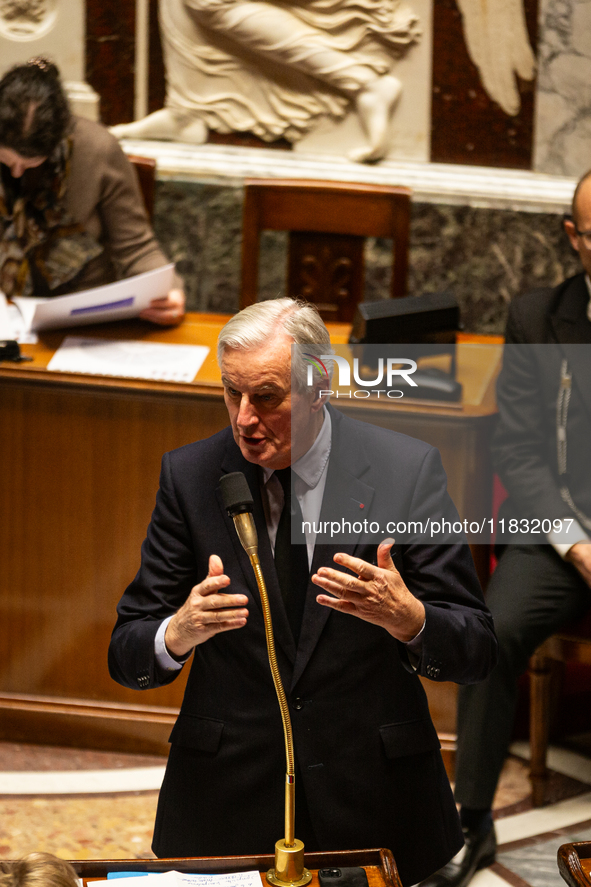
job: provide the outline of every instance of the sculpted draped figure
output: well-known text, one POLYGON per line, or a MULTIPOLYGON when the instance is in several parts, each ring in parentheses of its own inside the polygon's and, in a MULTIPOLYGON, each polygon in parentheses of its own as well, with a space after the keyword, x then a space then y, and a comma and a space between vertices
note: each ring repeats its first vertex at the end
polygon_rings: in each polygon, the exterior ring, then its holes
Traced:
POLYGON ((342 118, 353 101, 366 137, 366 145, 351 154, 353 160, 377 161, 386 155, 390 122, 401 91, 401 81, 391 73, 394 62, 421 36, 418 18, 403 0, 251 0, 166 0, 158 5, 167 77, 166 107, 132 123, 111 128, 116 137, 170 139, 198 144, 206 141, 208 128, 221 132, 252 132, 267 142, 283 137, 293 142, 305 135, 319 117, 342 118))

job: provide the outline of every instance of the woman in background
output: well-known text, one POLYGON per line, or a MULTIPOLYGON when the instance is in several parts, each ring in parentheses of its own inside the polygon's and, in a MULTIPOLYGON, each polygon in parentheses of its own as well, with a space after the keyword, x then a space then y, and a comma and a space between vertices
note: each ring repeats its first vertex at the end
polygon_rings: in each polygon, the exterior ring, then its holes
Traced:
MULTIPOLYGON (((168 262, 157 243, 148 220, 134 169, 113 137, 104 127, 87 119, 71 116, 56 66, 41 57, 10 69, 0 81, 0 289, 8 296, 56 296, 98 286, 163 266, 168 262)), ((184 314, 185 298, 181 287, 152 302, 140 317, 164 325, 179 323, 184 314)))

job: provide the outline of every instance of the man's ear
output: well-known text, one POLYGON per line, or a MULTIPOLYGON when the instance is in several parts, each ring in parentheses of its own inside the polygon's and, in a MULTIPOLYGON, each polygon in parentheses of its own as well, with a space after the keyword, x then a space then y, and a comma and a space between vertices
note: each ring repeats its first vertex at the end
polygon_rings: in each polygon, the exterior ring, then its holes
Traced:
POLYGON ((579 245, 578 236, 576 230, 575 223, 569 219, 565 219, 564 222, 564 228, 571 244, 571 245, 576 252, 579 252, 579 245))
POLYGON ((321 381, 316 384, 314 388, 312 404, 311 405, 311 412, 318 412, 324 405, 327 402, 328 398, 326 394, 322 395, 319 393, 322 391, 326 391, 325 387, 324 382, 321 381))

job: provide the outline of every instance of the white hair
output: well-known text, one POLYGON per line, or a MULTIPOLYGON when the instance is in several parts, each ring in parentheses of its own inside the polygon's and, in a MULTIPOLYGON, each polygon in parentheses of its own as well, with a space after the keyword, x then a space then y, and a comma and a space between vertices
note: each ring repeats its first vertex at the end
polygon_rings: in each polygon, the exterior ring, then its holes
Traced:
MULTIPOLYGON (((252 350, 260 348, 272 338, 276 333, 281 331, 291 337, 296 345, 306 345, 310 355, 318 356, 332 353, 329 333, 315 306, 304 301, 287 298, 279 298, 256 303, 247 307, 232 317, 222 329, 218 338, 217 357, 220 368, 225 349, 252 350)), ((307 383, 308 365, 299 348, 293 353, 292 370, 298 389, 305 390, 307 383)), ((313 376, 315 381, 321 378, 320 374, 314 367, 313 376)), ((332 375, 332 361, 328 361, 327 371, 332 375)))

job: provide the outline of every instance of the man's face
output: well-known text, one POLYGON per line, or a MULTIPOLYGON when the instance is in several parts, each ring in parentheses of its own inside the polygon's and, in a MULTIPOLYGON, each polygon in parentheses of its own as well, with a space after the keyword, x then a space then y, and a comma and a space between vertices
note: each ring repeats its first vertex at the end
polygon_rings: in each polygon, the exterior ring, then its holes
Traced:
POLYGON ((579 254, 584 269, 591 277, 591 179, 587 179, 582 185, 577 196, 576 215, 573 221, 564 221, 565 229, 572 246, 579 254))
POLYGON ((228 411, 235 441, 247 461, 275 470, 287 467, 310 448, 322 424, 321 403, 313 391, 291 394, 291 347, 293 340, 283 332, 270 339, 269 343, 256 350, 225 349, 221 364, 224 398, 228 411), (298 434, 292 461, 292 427, 298 434))

